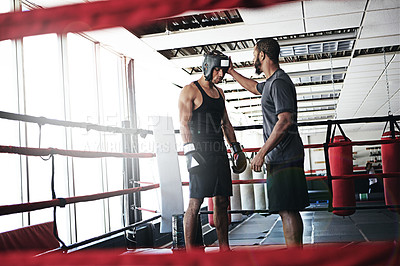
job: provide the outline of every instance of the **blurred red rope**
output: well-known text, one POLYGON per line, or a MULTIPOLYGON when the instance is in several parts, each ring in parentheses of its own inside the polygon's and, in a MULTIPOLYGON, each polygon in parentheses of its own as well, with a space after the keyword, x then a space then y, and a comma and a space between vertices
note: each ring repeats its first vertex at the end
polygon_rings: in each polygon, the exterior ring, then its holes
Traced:
POLYGON ((24 12, 20 11, 11 13, 6 13, 0 14, 0 40, 15 39, 33 35, 52 33, 82 32, 83 31, 96 30, 120 26, 128 28, 134 28, 144 25, 150 21, 154 20, 178 15, 186 11, 193 10, 204 11, 236 8, 243 7, 253 8, 255 7, 270 6, 279 3, 289 1, 287 0, 221 0, 217 1, 205 0, 110 0, 106 1, 99 1, 68 5, 42 9, 37 9, 24 12))
POLYGON ((31 211, 38 210, 58 206, 63 207, 67 204, 97 200, 126 194, 135 193, 140 191, 144 191, 157 188, 160 186, 158 184, 151 185, 142 187, 138 187, 127 189, 114 191, 82 196, 78 196, 66 198, 61 198, 45 201, 29 203, 25 203, 10 205, 6 205, 0 206, 0 215, 3 215, 31 211))

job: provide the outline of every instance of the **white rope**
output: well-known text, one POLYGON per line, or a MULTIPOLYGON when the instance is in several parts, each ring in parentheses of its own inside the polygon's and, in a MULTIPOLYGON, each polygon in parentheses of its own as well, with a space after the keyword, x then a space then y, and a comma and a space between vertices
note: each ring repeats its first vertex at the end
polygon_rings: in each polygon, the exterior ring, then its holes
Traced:
POLYGON ((388 67, 386 57, 385 49, 383 48, 384 63, 385 67, 385 71, 386 87, 387 91, 388 105, 388 115, 391 115, 392 114, 391 109, 390 100, 390 96, 389 85, 387 69, 388 67))
POLYGON ((335 90, 335 86, 333 72, 333 68, 332 55, 331 53, 329 54, 330 58, 331 74, 332 87, 333 93, 334 109, 334 119, 338 118, 337 117, 337 106, 335 97, 336 95, 335 90))

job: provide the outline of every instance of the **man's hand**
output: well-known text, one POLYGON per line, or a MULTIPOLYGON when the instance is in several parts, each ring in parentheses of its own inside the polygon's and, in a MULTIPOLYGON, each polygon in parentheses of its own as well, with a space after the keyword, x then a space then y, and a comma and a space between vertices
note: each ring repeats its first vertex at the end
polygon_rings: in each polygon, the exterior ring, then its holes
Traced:
POLYGON ((227 73, 231 75, 243 88, 256 95, 260 95, 260 93, 257 89, 257 81, 254 80, 249 78, 245 77, 235 70, 232 62, 231 57, 229 57, 229 69, 228 67, 227 73))
POLYGON ((260 172, 263 166, 264 162, 265 158, 264 160, 265 155, 262 153, 258 152, 254 158, 253 158, 251 162, 251 166, 252 170, 256 172, 260 172))
POLYGON ((229 67, 227 71, 228 74, 232 74, 230 73, 232 72, 234 68, 233 69, 233 64, 230 56, 229 58, 229 67))
POLYGON ((233 156, 232 162, 233 164, 232 168, 233 172, 237 174, 241 173, 246 169, 247 165, 247 160, 245 155, 243 151, 239 142, 233 142, 231 146, 232 149, 231 149, 233 156))

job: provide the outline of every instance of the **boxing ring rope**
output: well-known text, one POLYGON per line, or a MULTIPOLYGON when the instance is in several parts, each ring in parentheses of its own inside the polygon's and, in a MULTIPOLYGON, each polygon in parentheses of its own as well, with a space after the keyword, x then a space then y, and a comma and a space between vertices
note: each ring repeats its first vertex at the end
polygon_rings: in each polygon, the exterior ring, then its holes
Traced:
MULTIPOLYGON (((0 145, 0 153, 7 153, 24 155, 31 156, 42 156, 57 155, 77 157, 84 158, 100 158, 104 157, 127 158, 150 158, 155 157, 155 153, 127 153, 105 152, 91 151, 69 150, 54 148, 34 148, 26 147, 8 146, 0 145)), ((399 143, 400 140, 396 139, 385 139, 387 140, 363 141, 355 141, 350 143, 329 143, 328 146, 331 147, 358 145, 360 146, 365 145, 386 144, 393 143, 399 143)), ((313 144, 309 145, 304 145, 304 148, 320 148, 324 147, 324 144, 313 144)), ((257 152, 261 148, 244 148, 243 151, 246 152, 257 152)), ((183 156, 183 152, 179 151, 178 154, 183 156)), ((228 154, 232 151, 228 150, 228 154)))
POLYGON ((90 151, 72 150, 68 150, 53 148, 34 148, 26 147, 6 146, 0 145, 0 153, 7 153, 23 155, 30 156, 40 156, 59 155, 72 157, 87 158, 102 158, 106 157, 125 158, 151 158, 155 157, 155 153, 124 153, 108 152, 90 151))
POLYGON ((6 205, 0 206, 0 215, 4 215, 16 213, 23 212, 38 210, 47 208, 52 207, 64 207, 68 204, 91 201, 113 197, 133 193, 150 190, 159 187, 159 183, 151 185, 126 189, 100 193, 88 195, 71 197, 54 199, 52 200, 28 203, 24 203, 11 205, 6 205))
MULTIPOLYGON (((159 185, 150 186, 141 190, 137 187, 131 189, 92 195, 76 197, 66 199, 62 198, 56 198, 54 187, 54 159, 53 155, 58 155, 75 157, 80 158, 102 158, 106 157, 123 158, 150 158, 155 157, 155 153, 124 153, 108 152, 90 151, 68 150, 53 148, 36 148, 24 147, 6 146, 0 145, 0 153, 14 153, 29 156, 49 156, 53 159, 52 164, 52 172, 51 186, 53 199, 49 201, 29 203, 6 206, 0 206, 0 215, 37 210, 52 207, 54 207, 54 225, 53 232, 58 241, 62 244, 63 248, 66 247, 63 241, 58 237, 56 221, 56 206, 63 207, 67 204, 79 202, 97 200, 120 195, 129 194, 154 188, 159 187, 159 185)), ((0 111, 0 118, 19 122, 36 123, 40 129, 44 125, 62 126, 64 127, 85 129, 87 131, 93 130, 103 132, 118 133, 135 135, 136 134, 144 138, 148 134, 152 134, 152 130, 125 128, 110 126, 105 126, 91 123, 60 120, 13 113, 0 111)))
POLYGON ((64 207, 69 204, 92 201, 102 199, 130 194, 149 190, 159 188, 160 184, 154 184, 138 187, 89 195, 61 198, 55 198, 54 183, 54 154, 86 158, 99 158, 108 157, 131 158, 151 158, 156 155, 153 153, 141 153, 143 154, 125 153, 95 152, 85 151, 63 150, 57 149, 29 148, 9 146, 0 146, 0 153, 15 153, 20 155, 33 156, 42 156, 51 155, 53 159, 52 162, 52 190, 53 198, 52 200, 28 203, 24 203, 11 205, 6 205, 0 206, 0 216, 5 215, 37 210, 54 207, 54 224, 53 233, 56 239, 61 243, 61 247, 52 251, 63 250, 67 250, 87 244, 116 234, 136 227, 140 225, 160 218, 162 215, 157 215, 151 218, 133 224, 117 230, 109 232, 105 234, 79 242, 67 246, 59 237, 57 232, 56 215, 55 216, 56 207, 64 207))
MULTIPOLYGON (((61 198, 45 201, 8 205, 4 205, 0 206, 0 216, 5 215, 23 212, 32 211, 53 207, 64 207, 68 204, 91 201, 117 196, 149 190, 159 188, 160 184, 150 184, 150 185, 121 190, 114 191, 110 192, 99 193, 90 195, 61 198)), ((266 179, 254 179, 252 180, 233 180, 232 183, 235 184, 249 184, 266 183, 266 179)), ((146 209, 140 207, 136 209, 157 213, 158 211, 146 209)), ((312 180, 317 179, 326 179, 326 176, 320 176, 316 177, 312 177, 312 180)), ((190 182, 182 182, 182 186, 188 186, 190 182)), ((389 176, 389 174, 385 174, 389 176)))
POLYGON ((86 129, 87 131, 92 130, 114 133, 133 134, 138 134, 144 138, 147 134, 152 134, 152 130, 137 129, 125 128, 110 126, 105 126, 91 123, 83 122, 79 122, 67 121, 63 120, 51 119, 44 117, 40 117, 28 115, 17 114, 8 112, 0 111, 0 118, 5 119, 16 121, 20 121, 38 124, 40 126, 48 124, 49 125, 61 126, 65 127, 78 128, 86 129))
MULTIPOLYGON (((0 215, 37 210, 55 206, 63 207, 67 204, 94 200, 143 191, 159 187, 159 184, 155 184, 144 187, 138 187, 129 189, 84 196, 73 197, 62 199, 55 199, 47 201, 18 204, 14 205, 0 206, 0 215)), ((4 146, 0 145, 0 153, 11 153, 30 156, 45 156, 58 154, 59 155, 86 158, 116 157, 123 158, 151 158, 156 155, 153 153, 124 153, 102 152, 67 150, 48 148, 32 148, 9 146, 4 146)), ((327 147, 332 147, 352 145, 366 145, 381 144, 396 143, 400 142, 400 139, 385 139, 387 140, 365 141, 356 141, 349 143, 329 143, 327 147)), ((265 183, 266 179, 255 179, 251 180, 233 180, 232 184, 244 184, 265 183)), ((342 178, 346 179, 355 178, 370 178, 370 174, 364 174, 360 175, 331 176, 331 179, 338 179, 342 178)), ((379 173, 373 175, 377 177, 398 177, 400 173, 379 173)), ((326 176, 314 176, 312 177, 307 177, 308 180, 330 179, 326 176)), ((243 152, 255 152, 259 150, 259 148, 244 148, 243 152)), ((303 145, 307 148, 323 147, 323 144, 313 144, 311 145, 303 145)), ((182 186, 187 186, 189 182, 182 182, 182 186)), ((184 154, 179 151, 180 156, 184 154)))
POLYGON ((64 207, 69 204, 92 201, 102 199, 145 191, 160 187, 160 184, 155 184, 127 189, 81 196, 62 198, 55 198, 54 183, 54 154, 86 158, 99 158, 108 157, 131 158, 151 158, 156 155, 153 153, 144 153, 140 154, 126 153, 95 152, 85 151, 76 151, 70 150, 30 148, 7 146, 0 146, 0 153, 15 153, 20 155, 33 156, 43 156, 50 155, 52 158, 52 178, 51 183, 53 199, 52 200, 28 203, 24 203, 11 205, 6 205, 0 206, 0 216, 11 214, 37 210, 54 207, 54 224, 53 233, 56 239, 61 243, 61 247, 55 250, 67 250, 90 243, 121 232, 134 228, 139 225, 155 220, 162 216, 158 215, 146 220, 141 221, 120 229, 80 242, 75 243, 68 246, 60 239, 57 232, 56 215, 55 216, 56 207, 64 207))
MULTIPOLYGON (((54 160, 53 163, 52 188, 53 200, 27 203, 0 206, 0 216, 10 214, 38 210, 53 207, 64 207, 68 204, 91 201, 124 195, 158 188, 161 185, 155 184, 146 186, 114 191, 82 196, 78 196, 65 198, 55 198, 54 185, 54 160)), ((11 153, 29 156, 52 156, 56 154, 66 156, 70 156, 84 158, 102 158, 106 157, 129 158, 150 158, 155 157, 155 153, 124 153, 102 152, 68 150, 64 150, 51 148, 32 148, 9 146, 0 146, 0 153, 11 153)), ((63 244, 63 248, 68 248, 59 238, 58 240, 63 244)), ((131 227, 127 226, 129 230, 131 227)), ((95 126, 94 129, 98 130, 95 126)))
MULTIPOLYGON (((297 123, 298 127, 313 126, 328 126, 334 124, 343 124, 364 123, 386 122, 391 121, 389 122, 393 122, 398 121, 400 120, 400 116, 398 114, 397 116, 393 115, 387 115, 389 116, 371 117, 356 118, 346 119, 340 119, 323 121, 303 122, 299 122, 297 123)), ((253 125, 249 126, 236 126, 234 127, 235 131, 240 131, 252 129, 262 129, 262 125, 253 125)))
MULTIPOLYGON (((0 215, 4 215, 9 214, 42 209, 52 207, 63 207, 67 204, 90 201, 149 190, 160 187, 160 184, 150 184, 146 186, 128 189, 83 196, 64 198, 57 198, 48 201, 28 203, 4 206, 0 206, 0 215)), ((32 148, 8 146, 0 146, 0 153, 14 153, 29 156, 42 156, 51 155, 49 156, 57 155, 87 158, 116 157, 123 158, 150 158, 156 155, 153 153, 135 154, 131 153, 119 153, 101 152, 83 151, 67 150, 48 148, 32 148)), ((148 219, 108 233, 66 246, 58 236, 56 230, 53 233, 62 246, 54 250, 69 250, 116 234, 134 228, 139 225, 152 221, 161 217, 161 214, 148 219)), ((324 150, 333 147, 352 145, 372 145, 379 144, 398 143, 399 139, 384 139, 386 140, 366 141, 355 141, 351 143, 330 143, 305 145, 305 148, 319 148, 324 147, 324 150)), ((396 205, 386 205, 384 206, 365 207, 361 206, 353 207, 319 208, 307 208, 303 211, 325 211, 357 209, 370 209, 399 208, 400 206, 396 205)), ((371 175, 355 175, 333 176, 319 176, 307 177, 307 180, 328 179, 334 179, 343 178, 347 179, 352 178, 369 178, 371 175)), ((246 184, 265 183, 267 179, 255 179, 251 180, 233 180, 232 184, 246 184)), ((241 213, 247 215, 253 213, 269 213, 269 210, 229 210, 228 212, 232 214, 237 213, 241 213)), ((383 174, 375 174, 374 177, 399 177, 400 173, 385 173, 383 174)), ((246 148, 244 152, 257 152, 260 148, 246 148)), ((137 210, 148 211, 156 214, 160 212, 138 207, 137 210)), ((212 214, 212 211, 200 211, 200 214, 212 214)), ((183 187, 189 184, 187 182, 182 182, 183 187)), ((183 155, 179 151, 178 155, 183 155)), ((56 229, 56 223, 54 225, 56 229)))
MULTIPOLYGON (((58 236, 56 218, 56 207, 64 207, 68 204, 74 203, 91 201, 129 194, 148 190, 159 187, 159 184, 150 185, 148 186, 131 188, 127 189, 90 195, 80 196, 65 198, 56 198, 56 194, 54 188, 54 155, 58 155, 82 158, 102 158, 106 157, 123 158, 151 158, 155 157, 155 153, 123 153, 109 152, 89 151, 69 150, 53 148, 37 148, 8 146, 0 145, 0 153, 7 153, 31 156, 50 156, 52 159, 52 173, 51 184, 52 200, 37 202, 0 206, 0 216, 10 214, 32 211, 54 207, 53 220, 53 234, 57 240, 61 245, 60 249, 68 249, 72 248, 76 245, 82 245, 132 228, 143 223, 142 221, 134 226, 131 225, 124 229, 114 232, 110 232, 105 235, 85 241, 81 243, 76 243, 72 246, 68 247, 58 236)), ((92 130, 114 133, 131 134, 137 134, 144 138, 148 134, 152 134, 152 131, 148 130, 124 128, 108 126, 104 126, 91 123, 74 122, 18 114, 0 111, 0 118, 21 122, 35 123, 39 125, 40 129, 42 125, 51 125, 86 129, 87 131, 92 130)), ((161 215, 151 218, 150 220, 158 219, 161 215)))
MULTIPOLYGON (((175 5, 176 0, 162 1, 155 0, 149 1, 138 1, 111 0, 107 1, 95 2, 42 9, 37 9, 26 12, 13 12, 0 14, 0 23, 2 26, 0 30, 0 40, 22 38, 20 37, 54 32, 58 33, 75 32, 113 27, 114 26, 137 27, 150 21, 160 17, 166 17, 176 15, 189 9, 194 10, 205 10, 218 8, 245 7, 258 7, 271 5, 286 1, 284 0, 254 1, 219 1, 211 3, 207 1, 179 1, 179 4, 175 5)), ((39 123, 39 125, 49 123, 57 124, 60 121, 8 113, 0 111, 0 115, 4 118, 15 120, 36 120, 31 122, 39 123)), ((340 124, 357 122, 368 122, 387 121, 385 116, 381 118, 364 118, 332 121, 328 120, 328 132, 333 123, 340 124)), ((79 124, 70 124, 67 126, 77 126, 89 130, 94 128, 92 124, 81 123, 79 124)), ((320 122, 308 122, 304 123, 299 123, 299 126, 310 126, 327 124, 320 122)), ((69 152, 64 150, 53 149, 48 154, 56 153, 68 156, 69 152)), ((91 156, 117 156, 116 154, 108 153, 93 152, 91 156)), ((261 126, 252 126, 248 127, 235 127, 235 130, 240 130, 261 128, 261 126)), ((333 147, 329 144, 314 145, 313 148, 320 147, 333 147)), ((329 164, 327 163, 328 180, 332 179, 330 173, 329 164)), ((38 150, 32 150, 33 154, 46 151, 40 149, 38 150)), ((105 127, 104 131, 116 130, 115 128, 105 127)), ((127 133, 128 129, 120 129, 120 132, 127 133)), ((128 133, 141 133, 136 130, 128 133)), ((252 151, 248 149, 248 152, 255 152, 256 148, 252 151)), ((86 157, 86 153, 81 153, 81 155, 86 157)), ((65 126, 68 122, 62 121, 65 126)), ((357 145, 354 141, 352 145, 357 145)), ((366 142, 365 145, 371 145, 366 142)), ((8 148, 1 147, 5 150, 8 148)))
MULTIPOLYGON (((47 201, 0 206, 0 215, 16 213, 37 210, 52 207, 63 207, 67 204, 96 200, 148 190, 159 187, 159 184, 151 184, 147 186, 115 191, 83 196, 64 198, 57 198, 47 201)), ((8 146, 0 146, 0 153, 14 153, 29 156, 49 156, 57 155, 87 158, 115 157, 124 158, 151 158, 156 155, 153 153, 144 153, 140 154, 128 153, 99 152, 56 149, 52 148, 35 148, 8 146)), ((121 128, 109 127, 105 127, 93 124, 71 122, 67 121, 53 120, 42 117, 35 117, 1 112, 0 118, 4 118, 14 120, 22 119, 22 121, 36 123, 40 125, 46 124, 59 125, 71 127, 79 127, 89 129, 122 133, 137 133, 140 131, 121 128)), ((400 142, 400 139, 384 139, 386 140, 366 141, 356 141, 349 143, 334 143, 314 144, 304 145, 305 148, 323 148, 327 150, 330 147, 334 147, 350 145, 369 145, 395 143, 400 142)), ((329 176, 329 170, 327 176, 319 176, 307 177, 307 180, 313 180, 326 179, 330 180, 342 178, 346 179, 355 178, 369 178, 371 175, 357 175, 329 176)), ((233 180, 232 184, 246 184, 265 183, 267 179, 255 179, 251 180, 233 180)), ((267 213, 269 210, 230 210, 229 213, 267 213)), ((375 174, 376 177, 398 177, 400 173, 385 173, 383 174, 375 174)), ((257 152, 260 148, 244 148, 243 152, 257 152)), ((333 208, 330 206, 327 210, 340 209, 352 209, 360 207, 349 207, 333 208)), ((329 126, 342 121, 328 121, 328 133, 330 129, 329 126)), ((385 119, 380 118, 376 119, 365 119, 369 122, 376 120, 388 120, 386 116, 385 119)), ((149 210, 144 208, 138 207, 137 209, 157 213, 158 211, 149 210)), ((398 207, 400 206, 377 206, 380 208, 398 207)), ((208 214, 213 212, 207 211, 202 211, 201 214, 208 214)), ((187 186, 189 182, 182 182, 182 186, 187 186)), ((326 208, 315 208, 315 210, 326 210, 326 208)), ((183 155, 182 151, 177 154, 183 155)), ((53 197, 55 196, 53 187, 53 197)), ((62 248, 67 248, 64 244, 62 248)), ((152 131, 146 131, 147 133, 152 131)))
MULTIPOLYGON (((114 191, 82 196, 78 196, 65 198, 58 198, 52 200, 28 203, 24 203, 11 205, 6 205, 0 206, 0 216, 4 215, 37 210, 53 207, 64 207, 68 204, 91 201, 138 192, 150 190, 155 188, 159 188, 160 184, 151 184, 151 185, 121 190, 114 191)), ((232 180, 232 185, 241 184, 255 184, 266 183, 266 179, 254 179, 252 180, 232 180)), ((336 176, 332 176, 333 179, 348 178, 368 178, 372 177, 368 174, 363 174, 361 175, 352 175, 336 176)), ((384 173, 380 174, 374 174, 374 176, 379 177, 398 177, 400 173, 384 173)), ((312 180, 327 179, 327 176, 318 176, 314 177, 307 177, 307 180, 312 180)), ((138 208, 138 209, 152 212, 156 213, 159 211, 150 210, 142 208, 138 208)), ((182 186, 188 186, 190 182, 182 182, 182 186)), ((241 210, 232 210, 233 213, 237 212, 241 212, 241 210)), ((243 210, 243 212, 250 212, 250 210, 243 210)))
MULTIPOLYGON (((360 141, 353 141, 350 143, 345 142, 341 143, 342 142, 334 143, 327 143, 328 147, 350 146, 354 145, 355 146, 364 146, 368 145, 385 144, 396 143, 400 142, 400 140, 398 139, 386 139, 384 140, 380 140, 360 141)), ((323 148, 325 144, 306 144, 305 143, 304 148, 323 148)), ((244 148, 243 151, 246 152, 258 152, 260 148, 244 148)), ((232 152, 229 149, 228 152, 232 152)))
MULTIPOLYGON (((336 210, 359 209, 375 209, 396 208, 400 207, 399 205, 387 205, 383 206, 378 206, 370 207, 366 206, 350 207, 338 207, 332 209, 336 210)), ((371 174, 354 174, 350 175, 332 176, 332 179, 353 179, 351 178, 360 179, 364 179, 371 178, 371 174)), ((263 184, 268 181, 265 179, 252 179, 250 180, 232 180, 232 185, 249 184, 263 184)), ((269 213, 269 210, 265 209, 266 210, 228 210, 228 213, 241 213, 245 214, 256 213, 269 213)), ((392 172, 394 173, 376 173, 372 176, 380 178, 400 177, 400 173, 392 172)), ((307 181, 322 180, 326 180, 329 178, 326 176, 306 176, 307 181)), ((304 211, 327 211, 330 209, 321 207, 317 208, 310 207, 305 209, 304 211)), ((160 213, 156 210, 151 210, 142 208, 137 209, 154 213, 160 213)), ((212 214, 212 211, 200 211, 200 214, 212 214)), ((182 182, 182 186, 188 186, 190 182, 182 182)), ((150 184, 147 182, 137 182, 139 183, 150 184)), ((251 148, 252 151, 257 148, 251 148)), ((334 146, 342 146, 340 145, 331 145, 334 146)), ((373 141, 374 143, 381 141, 373 141)), ((242 150, 246 152, 246 148, 242 150)), ((394 143, 392 141, 388 143, 394 143)), ((386 141, 383 143, 387 143, 386 141)))

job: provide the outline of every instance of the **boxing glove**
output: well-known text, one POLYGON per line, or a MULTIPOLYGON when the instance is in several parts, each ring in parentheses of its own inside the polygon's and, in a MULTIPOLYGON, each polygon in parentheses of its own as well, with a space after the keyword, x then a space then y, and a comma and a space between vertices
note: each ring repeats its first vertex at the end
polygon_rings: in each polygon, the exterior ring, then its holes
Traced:
POLYGON ((243 151, 239 142, 234 142, 232 143, 231 144, 231 150, 233 155, 232 158, 232 169, 234 173, 239 174, 243 172, 246 169, 247 165, 247 160, 245 155, 243 151))
POLYGON ((199 172, 202 168, 204 168, 206 162, 205 161, 204 157, 197 151, 196 150, 195 145, 192 143, 185 143, 183 147, 184 154, 186 157, 187 168, 190 174, 191 173, 195 173, 199 172))

